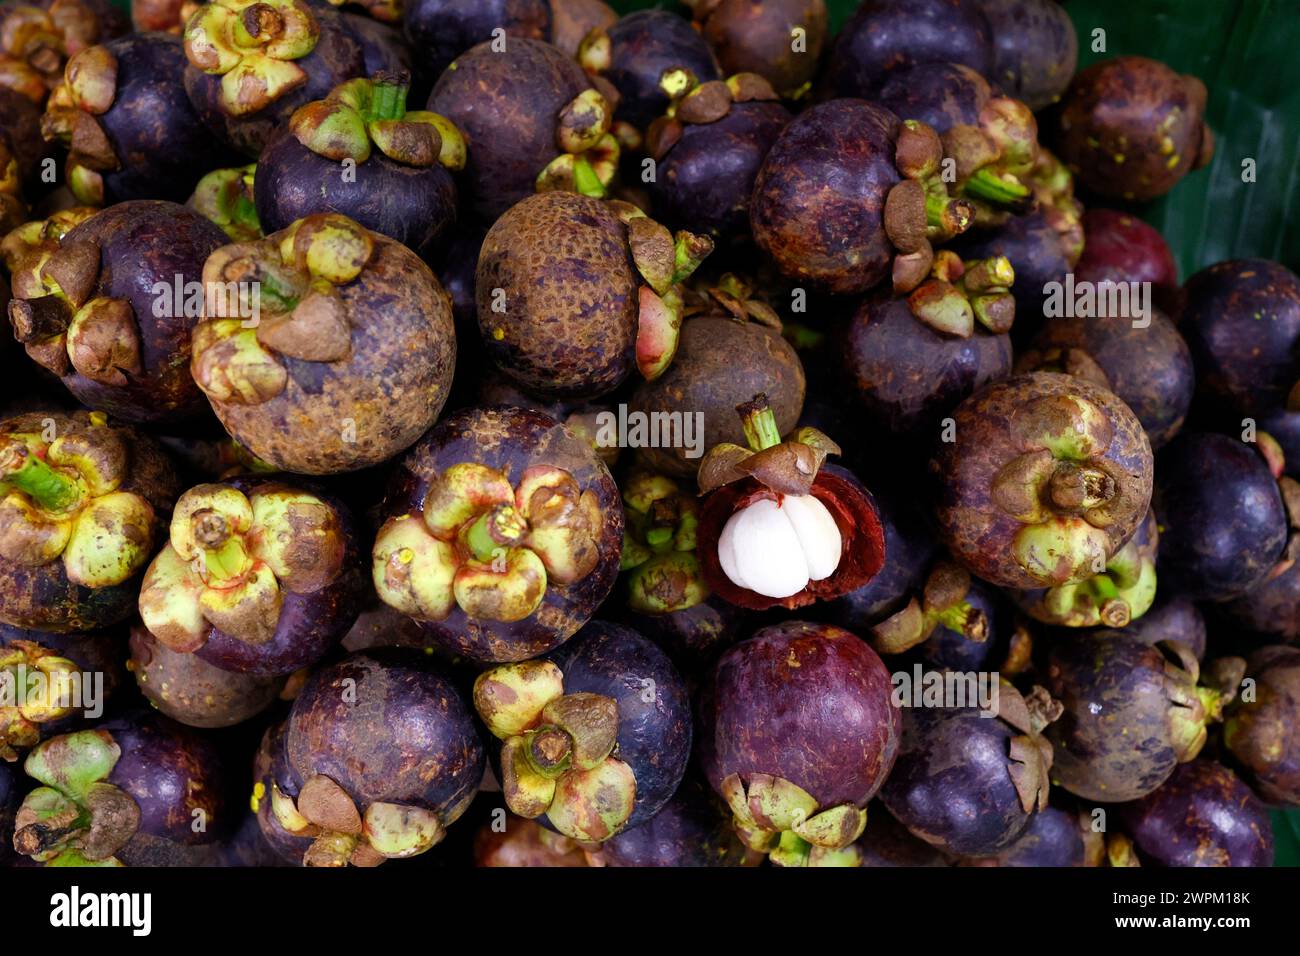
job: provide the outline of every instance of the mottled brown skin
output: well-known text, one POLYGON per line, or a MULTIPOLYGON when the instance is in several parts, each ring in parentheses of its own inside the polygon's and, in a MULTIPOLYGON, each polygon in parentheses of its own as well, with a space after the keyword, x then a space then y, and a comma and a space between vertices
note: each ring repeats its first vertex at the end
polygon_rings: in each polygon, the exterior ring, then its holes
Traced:
POLYGON ((1042 584, 1017 564, 1010 547, 1021 525, 994 504, 990 496, 991 483, 1002 467, 1029 448, 1018 445, 1011 430, 1016 412, 1035 399, 1056 395, 1077 395, 1100 407, 1109 417, 1115 433, 1103 458, 1129 477, 1133 491, 1133 505, 1104 530, 1108 538, 1107 559, 1131 537, 1149 508, 1153 479, 1153 466, 1149 441, 1133 413, 1110 392, 1080 379, 1055 373, 1038 372, 1009 378, 971 396, 954 410, 955 441, 939 443, 931 466, 940 479, 937 515, 940 538, 975 574, 1003 587, 1036 588, 1042 584))
MULTIPOLYGON (((312 362, 280 356, 289 374, 286 389, 266 402, 248 405, 210 400, 214 411, 233 437, 264 461, 288 471, 316 475, 353 471, 388 460, 414 442, 436 419, 448 395, 455 363, 456 347, 451 301, 429 268, 413 252, 383 236, 372 234, 374 252, 359 278, 338 288, 351 326, 351 355, 338 362, 312 362), (347 419, 355 424, 355 441, 344 440, 347 419)), ((280 233, 266 239, 269 244, 279 243, 280 233)))
MULTIPOLYGON (((0 621, 18 627, 62 633, 92 630, 119 623, 134 614, 142 571, 121 584, 99 588, 90 588, 69 582, 61 556, 39 567, 23 567, 0 556, 0 621)), ((161 448, 151 439, 128 428, 114 428, 126 438, 129 460, 127 475, 118 490, 139 494, 154 508, 156 523, 153 536, 156 543, 164 539, 171 509, 181 489, 172 465, 161 448)), ((85 429, 88 413, 69 414, 46 412, 20 415, 0 421, 0 433, 29 431, 40 433, 46 420, 52 419, 60 436, 72 428, 85 429)))
POLYGON ((618 18, 618 14, 608 5, 600 0, 550 0, 551 20, 550 42, 569 58, 574 58, 582 41, 592 29, 610 27, 618 18))
POLYGON ((1249 657, 1246 676, 1255 681, 1254 701, 1234 700, 1225 718, 1224 743, 1237 767, 1255 791, 1272 805, 1300 806, 1300 697, 1300 648, 1274 645, 1258 649, 1249 657))
POLYGON ((1017 356, 1016 371, 1063 371, 1072 354, 1081 353, 1091 359, 1102 370, 1109 388, 1130 407, 1146 431, 1154 450, 1169 441, 1181 428, 1191 403, 1195 385, 1191 354, 1177 327, 1161 312, 1152 310, 1149 327, 1137 328, 1128 316, 1103 316, 1083 318, 1053 318, 1044 323, 1029 349, 1017 356))
POLYGON ((894 113, 862 100, 840 99, 814 106, 788 124, 769 152, 757 176, 750 212, 754 240, 789 279, 813 283, 835 294, 859 294, 887 277, 894 250, 883 228, 883 211, 886 193, 901 180, 894 164, 894 147, 900 123, 894 113))
POLYGON ((1181 76, 1161 62, 1138 56, 1124 56, 1094 64, 1076 75, 1064 97, 1059 119, 1057 153, 1083 186, 1101 196, 1143 202, 1165 194, 1189 172, 1207 162, 1214 141, 1203 119, 1206 94, 1204 85, 1194 77, 1181 76))
POLYGON ((583 491, 593 491, 604 519, 598 544, 599 558, 593 571, 567 588, 550 581, 540 606, 525 619, 509 623, 471 618, 456 605, 444 621, 419 623, 422 630, 432 639, 456 653, 482 661, 515 661, 529 659, 559 646, 582 627, 608 595, 618 574, 623 532, 623 514, 620 494, 608 470, 589 445, 545 413, 507 406, 463 409, 446 417, 402 460, 384 509, 385 518, 404 513, 419 513, 433 477, 456 463, 476 462, 501 471, 513 487, 526 469, 534 465, 551 465, 569 471, 583 491))
POLYGON ((204 661, 197 655, 172 651, 160 643, 145 629, 137 626, 131 630, 129 666, 141 691, 158 710, 181 723, 198 728, 228 727, 253 717, 269 706, 278 697, 284 679, 243 674, 218 668, 204 661))
MULTIPOLYGON (((1044 675, 1049 693, 1064 706, 1063 714, 1046 731, 1054 749, 1052 779, 1077 796, 1109 803, 1133 800, 1152 792, 1167 779, 1178 762, 1170 724, 1175 705, 1169 700, 1171 681, 1166 669, 1173 666, 1159 649, 1118 631, 1093 630, 1061 637, 1051 645, 1044 675)), ((1191 684, 1191 676, 1174 668, 1184 682, 1191 684)))
POLYGON ((169 424, 194 418, 203 412, 204 400, 188 369, 192 329, 200 317, 172 308, 175 275, 182 275, 182 307, 186 297, 185 284, 201 282, 203 263, 212 252, 228 242, 226 234, 199 213, 170 201, 139 200, 117 204, 95 215, 68 232, 61 241, 64 248, 86 241, 99 245, 100 269, 92 296, 127 299, 132 309, 140 342, 141 374, 126 373, 127 383, 120 386, 90 380, 70 366, 62 382, 79 402, 123 421, 146 425, 169 424), (155 284, 166 285, 164 316, 155 315, 155 284))
POLYGON ((427 109, 450 119, 464 135, 469 150, 466 167, 460 178, 467 206, 485 223, 493 222, 517 202, 534 193, 537 175, 560 153, 555 137, 558 116, 565 106, 592 84, 579 66, 550 44, 530 39, 511 39, 507 56, 494 51, 489 41, 466 51, 442 74, 429 98, 427 109))
POLYGON ((634 371, 640 280, 630 257, 626 228, 610 206, 599 200, 564 192, 547 192, 524 199, 499 219, 484 239, 475 280, 479 323, 489 358, 523 388, 545 395, 564 398, 595 397, 613 390, 634 371), (494 311, 494 305, 502 304, 496 290, 502 290, 504 312, 494 311))
POLYGON ((725 75, 747 72, 757 73, 767 79, 778 93, 788 96, 795 93, 813 78, 827 36, 828 16, 825 0, 722 0, 708 11, 702 22, 702 33, 711 45, 725 75), (792 50, 792 31, 796 26, 804 28, 805 49, 801 52, 792 50))
MULTIPOLYGON (((796 351, 776 331, 755 323, 739 323, 729 318, 702 316, 684 322, 678 351, 667 371, 655 381, 641 384, 631 399, 630 409, 651 414, 659 412, 703 413, 704 431, 701 454, 722 441, 745 446, 745 435, 735 407, 761 393, 767 396, 782 435, 788 433, 798 422, 806 391, 805 373, 796 351)), ((676 477, 692 477, 697 472, 700 459, 687 457, 690 448, 638 448, 638 453, 649 468, 676 477)))

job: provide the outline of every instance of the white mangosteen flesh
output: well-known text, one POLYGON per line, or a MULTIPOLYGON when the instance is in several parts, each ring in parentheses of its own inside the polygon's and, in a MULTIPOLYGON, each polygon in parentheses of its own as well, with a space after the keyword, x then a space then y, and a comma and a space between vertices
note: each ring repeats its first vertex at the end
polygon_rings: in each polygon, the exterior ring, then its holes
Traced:
POLYGON ((814 497, 786 495, 779 500, 760 499, 734 513, 723 528, 718 545, 718 558, 723 571, 735 585, 771 598, 787 598, 802 591, 810 581, 822 580, 834 573, 840 561, 842 544, 840 531, 826 507, 814 497))

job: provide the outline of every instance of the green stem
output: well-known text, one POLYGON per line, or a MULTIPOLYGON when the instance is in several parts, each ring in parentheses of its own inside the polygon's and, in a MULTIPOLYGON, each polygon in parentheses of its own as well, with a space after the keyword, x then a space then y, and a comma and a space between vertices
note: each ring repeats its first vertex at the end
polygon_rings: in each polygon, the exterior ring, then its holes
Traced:
POLYGON ((521 539, 526 530, 522 519, 511 505, 498 505, 477 518, 466 531, 464 537, 465 545, 477 560, 484 563, 491 562, 500 551, 521 539))
POLYGON ((376 81, 372 87, 372 95, 366 117, 369 122, 400 119, 406 114, 406 102, 409 89, 409 85, 388 81, 389 82, 376 81))
POLYGON ((759 393, 751 401, 737 405, 737 410, 741 417, 743 430, 750 448, 756 452, 780 444, 781 438, 774 414, 765 394, 759 393))
POLYGON ((587 159, 582 156, 576 156, 574 163, 574 177, 575 189, 579 194, 595 198, 603 198, 606 194, 605 187, 587 159))
POLYGON ((55 469, 34 454, 25 445, 14 441, 0 473, 0 479, 26 493, 46 512, 59 513, 69 510, 81 499, 82 493, 78 482, 68 475, 55 469))
POLYGON ((1029 194, 1029 189, 1021 183, 1004 178, 988 167, 976 171, 966 182, 963 188, 964 193, 989 202, 1000 204, 1014 204, 1026 198, 1029 194))
POLYGON ((220 582, 231 581, 243 575, 251 562, 239 539, 232 536, 217 548, 203 550, 205 568, 213 579, 220 582))

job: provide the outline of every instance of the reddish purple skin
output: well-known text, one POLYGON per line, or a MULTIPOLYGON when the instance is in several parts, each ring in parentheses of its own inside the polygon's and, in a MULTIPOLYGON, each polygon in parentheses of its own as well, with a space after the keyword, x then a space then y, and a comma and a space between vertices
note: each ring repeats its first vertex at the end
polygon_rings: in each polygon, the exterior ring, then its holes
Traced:
POLYGON ((889 190, 901 180, 893 162, 899 121, 890 111, 859 99, 836 99, 808 109, 785 127, 760 168, 751 204, 750 217, 755 241, 788 278, 812 282, 836 294, 859 294, 889 276, 894 250, 883 228, 884 201, 889 190))
POLYGON ((301 789, 304 780, 289 766, 285 749, 285 738, 289 723, 287 719, 266 730, 254 759, 253 775, 255 782, 261 783, 265 789, 264 796, 259 800, 256 818, 261 836, 276 858, 286 865, 300 866, 304 854, 313 842, 314 837, 294 835, 283 828, 272 811, 271 791, 273 782, 283 793, 296 795, 301 789))
POLYGON ((472 713, 450 680, 426 667, 421 655, 393 649, 359 653, 312 675, 293 704, 284 741, 285 756, 295 778, 304 782, 319 773, 331 778, 351 796, 361 812, 375 801, 417 806, 434 812, 445 825, 451 823, 471 800, 482 779, 487 759, 472 713), (354 688, 355 704, 346 700, 349 689, 354 688))
POLYGON ((968 339, 939 334, 914 316, 906 301, 881 292, 863 301, 844 330, 842 350, 844 374, 853 387, 860 406, 871 421, 897 434, 912 436, 927 444, 933 440, 939 422, 961 401, 987 384, 1006 377, 1012 369, 1012 343, 1008 334, 994 335, 979 326, 968 339))
MULTIPOLYGON (((312 488, 311 492, 334 510, 345 549, 339 574, 331 583, 313 593, 299 594, 282 588, 283 603, 274 636, 264 644, 251 644, 211 626, 204 644, 194 653, 203 660, 223 669, 260 677, 285 675, 316 662, 345 636, 358 616, 367 587, 362 569, 364 564, 359 547, 359 533, 350 510, 338 499, 312 488)), ((229 483, 249 496, 264 486, 283 486, 279 479, 235 479, 229 483)))
POLYGON ((426 168, 398 163, 376 150, 357 168, 355 180, 340 176, 338 162, 319 155, 302 145, 287 127, 270 141, 258 161, 254 190, 257 212, 264 234, 282 230, 308 215, 325 212, 341 213, 369 229, 391 237, 426 258, 438 240, 455 225, 457 194, 452 174, 437 162, 426 168))
POLYGON ((541 604, 529 617, 511 623, 472 619, 456 605, 444 621, 418 623, 427 636, 455 653, 482 661, 517 661, 535 657, 557 647, 580 629, 607 597, 618 574, 623 528, 621 496, 608 470, 588 444, 544 413, 510 406, 462 409, 445 417, 406 456, 396 471, 383 514, 418 513, 429 491, 431 478, 456 463, 475 462, 503 471, 513 488, 527 467, 547 464, 568 470, 582 489, 594 492, 604 519, 598 546, 600 558, 595 568, 584 578, 565 588, 550 582, 541 604))
POLYGON ((956 125, 977 125, 981 110, 993 94, 988 81, 976 71, 956 63, 938 62, 925 62, 901 66, 891 71, 872 100, 890 110, 903 120, 919 120, 929 125, 941 135, 956 125))
POLYGON ((473 46, 493 39, 493 31, 501 27, 507 34, 507 50, 512 52, 514 39, 547 40, 550 32, 551 14, 548 0, 413 0, 405 5, 404 18, 405 33, 417 57, 420 71, 433 78, 439 77, 452 61, 473 46))
POLYGON ((861 866, 872 868, 925 867, 944 867, 952 865, 950 860, 939 850, 914 835, 888 812, 882 803, 878 801, 868 809, 868 819, 866 829, 855 845, 861 856, 861 866))
POLYGON ((871 96, 894 69, 915 63, 950 62, 967 66, 987 77, 991 71, 993 49, 989 24, 975 0, 866 0, 845 24, 833 49, 828 74, 828 83, 835 96, 871 96))
POLYGON ((1018 838, 995 858, 997 865, 1005 867, 1078 867, 1086 865, 1085 847, 1076 814, 1051 806, 1035 814, 1028 826, 1018 838))
POLYGON ((1263 459, 1253 447, 1227 435, 1197 432, 1180 434, 1160 455, 1154 506, 1162 528, 1158 568, 1162 588, 1198 600, 1224 601, 1240 596, 1260 584, 1281 557, 1288 535, 1288 524, 1280 492, 1263 459))
POLYGON ((1010 95, 1023 101, 1036 111, 1056 102, 1068 86, 1077 66, 1078 46, 1076 31, 1067 10, 1056 0, 977 0, 987 19, 993 39, 992 65, 988 77, 1010 95))
POLYGON ((1026 828, 1034 815, 1024 811, 1009 772, 1011 739, 1021 734, 997 717, 984 717, 978 708, 940 708, 904 707, 902 740, 895 766, 881 791, 880 800, 912 833, 947 852, 963 856, 988 856, 1010 845, 1026 828))
POLYGON ((615 117, 642 130, 667 109, 670 99, 659 87, 660 78, 666 70, 683 68, 691 71, 700 83, 721 79, 721 72, 716 59, 707 42, 692 26, 690 21, 666 10, 652 9, 633 12, 621 18, 607 30, 611 45, 611 67, 603 74, 621 94, 615 117))
POLYGON ((641 825, 622 831, 601 846, 601 857, 606 866, 619 867, 728 867, 746 865, 746 849, 735 833, 727 808, 703 782, 693 775, 682 782, 673 796, 654 817, 641 825))
POLYGON ((638 827, 656 815, 681 784, 691 750, 692 730, 690 702, 684 683, 665 653, 655 644, 629 628, 595 620, 584 627, 580 633, 551 656, 564 675, 564 693, 586 692, 613 698, 618 704, 619 717, 616 756, 631 768, 636 780, 636 795, 627 828, 638 827), (641 699, 650 687, 655 691, 651 703, 641 699))
POLYGON ((1123 633, 1150 645, 1154 645, 1167 640, 1184 644, 1198 660, 1204 659, 1207 637, 1205 619, 1195 603, 1187 598, 1158 596, 1155 605, 1142 616, 1122 629, 1123 633))
POLYGON ((1135 216, 1114 210, 1097 208, 1085 212, 1082 220, 1085 236, 1084 251, 1074 269, 1076 282, 1150 282, 1155 286, 1173 287, 1178 284, 1177 267, 1167 243, 1157 230, 1135 216))
POLYGON ((1225 719, 1224 743, 1239 773, 1263 799, 1273 805, 1300 806, 1300 736, 1295 732, 1300 723, 1300 648, 1274 645, 1259 648, 1248 659, 1247 676, 1256 682, 1255 700, 1234 700, 1225 719))
POLYGON ((191 332, 200 317, 185 314, 189 283, 201 283, 203 264, 212 251, 230 242, 224 232, 204 217, 185 206, 166 201, 140 200, 113 205, 72 229, 61 242, 66 245, 90 240, 100 247, 100 274, 91 296, 126 298, 133 310, 140 341, 141 375, 128 374, 124 387, 89 380, 70 367, 62 382, 79 402, 119 420, 139 424, 169 424, 200 415, 206 403, 190 373, 191 332), (160 282, 167 287, 165 312, 180 314, 156 316, 154 310, 159 298, 153 288, 160 282), (177 275, 182 276, 182 309, 174 309, 173 290, 177 275))
POLYGON ((762 161, 784 126, 792 119, 788 110, 778 102, 751 101, 732 105, 726 116, 709 124, 685 124, 681 138, 660 161, 655 181, 647 185, 655 204, 655 211, 667 226, 728 238, 742 234, 748 226, 751 193, 762 161))
POLYGON ((783 778, 810 793, 822 809, 844 804, 864 807, 886 779, 898 753, 902 719, 893 701, 890 672, 873 650, 852 633, 832 626, 795 621, 765 628, 723 655, 700 699, 699 756, 709 782, 720 793, 724 779, 737 773, 747 785, 755 773, 783 778))
POLYGON ((1212 398, 1225 402, 1244 415, 1259 415, 1282 406, 1297 378, 1296 350, 1300 345, 1300 277, 1277 262, 1261 259, 1245 259, 1220 262, 1193 275, 1185 285, 1186 302, 1181 325, 1196 364, 1199 385, 1212 398))
MULTIPOLYGON (((61 634, 21 629, 0 623, 0 651, 19 640, 37 644, 72 662, 83 675, 96 675, 102 678, 102 695, 97 703, 107 711, 111 707, 120 688, 126 680, 124 632, 119 629, 91 631, 83 633, 61 634)), ((39 724, 42 739, 80 729, 88 719, 83 711, 75 711, 67 716, 39 724)))
POLYGON ((1162 785, 1178 763, 1170 726, 1174 705, 1169 699, 1166 656, 1159 650, 1120 631, 1092 630, 1056 638, 1048 653, 1045 687, 1065 708, 1060 718, 1048 726, 1046 734, 1054 746, 1053 780, 1077 796, 1104 802, 1120 802, 1140 798, 1162 785))
POLYGON ((1144 859, 1164 867, 1268 867, 1273 865, 1273 835, 1267 809, 1230 770, 1209 760, 1200 759, 1179 766, 1166 784, 1147 797, 1118 808, 1121 822, 1144 859))

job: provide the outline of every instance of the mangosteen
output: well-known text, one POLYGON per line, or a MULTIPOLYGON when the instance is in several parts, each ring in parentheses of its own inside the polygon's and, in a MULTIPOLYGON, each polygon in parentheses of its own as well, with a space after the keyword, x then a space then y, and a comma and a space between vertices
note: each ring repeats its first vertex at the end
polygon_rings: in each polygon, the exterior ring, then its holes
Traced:
POLYGON ((614 108, 576 64, 551 45, 537 40, 510 40, 509 54, 501 54, 492 42, 479 44, 461 55, 439 79, 428 101, 427 109, 448 119, 463 134, 469 149, 462 183, 466 205, 486 224, 497 220, 504 212, 534 192, 559 189, 604 197, 617 171, 620 146, 610 132, 614 108))
POLYGON ((251 159, 256 159, 271 138, 300 106, 324 98, 342 82, 365 75, 366 67, 364 49, 339 12, 326 5, 295 0, 266 0, 250 6, 239 0, 215 0, 197 7, 184 27, 184 50, 188 63, 183 72, 184 89, 200 118, 218 136, 251 159))
POLYGON ((1300 719, 1300 648, 1273 645, 1259 648, 1247 659, 1246 679, 1239 697, 1230 706, 1225 717, 1223 740, 1229 754, 1252 788, 1271 804, 1291 806, 1300 805, 1300 719))
MULTIPOLYGON (((1262 581, 1240 596, 1225 603, 1220 609, 1222 617, 1236 626, 1256 635, 1265 635, 1285 641, 1295 641, 1300 638, 1300 567, 1295 564, 1293 547, 1289 546, 1277 565, 1268 573, 1262 581)), ((1291 540, 1295 539, 1293 518, 1291 540)))
POLYGON ((0 475, 8 491, 0 511, 0 621, 14 626, 61 633, 90 630, 118 623, 133 613, 140 576, 179 491, 170 463, 155 442, 127 428, 109 425, 101 413, 35 412, 0 420, 0 475))
POLYGON ((211 254, 203 268, 204 287, 225 290, 224 301, 195 328, 191 372, 228 432, 253 454, 276 467, 304 474, 330 474, 382 463, 410 445, 435 420, 448 395, 456 356, 451 302, 428 267, 408 248, 337 213, 312 214, 261 241, 228 245, 211 254))
POLYGON ((1118 808, 1121 821, 1143 858, 1162 866, 1272 867, 1274 854, 1272 825, 1266 808, 1231 770, 1209 760, 1197 760, 1179 767, 1162 787, 1141 799, 1118 808))
POLYGON ((868 582, 884 564, 884 535, 874 500, 852 473, 836 466, 823 466, 827 456, 840 453, 840 447, 819 430, 804 426, 782 442, 771 407, 762 393, 738 407, 749 448, 725 442, 712 447, 701 462, 697 482, 703 498, 696 531, 699 568, 705 584, 726 600, 755 611, 780 606, 792 609, 844 595, 868 582))
POLYGON ((1161 595, 1158 591, 1157 599, 1147 613, 1125 626, 1122 632, 1150 645, 1157 645, 1165 641, 1174 641, 1185 645, 1197 660, 1202 660, 1205 654, 1207 638, 1206 623, 1204 617, 1194 602, 1186 597, 1161 595))
POLYGON ((516 42, 521 40, 542 41, 549 39, 551 27, 551 7, 547 0, 404 0, 403 18, 406 36, 420 59, 419 68, 431 77, 439 77, 454 60, 473 47, 491 40, 497 52, 515 56, 523 45, 516 42))
POLYGON ((474 684, 474 706, 490 732, 502 741, 499 764, 503 795, 510 811, 584 843, 601 843, 619 832, 646 824, 663 808, 681 783, 691 751, 691 713, 686 687, 667 657, 656 645, 628 628, 597 621, 586 625, 576 637, 546 659, 501 665, 480 675, 474 684))
POLYGON ((1198 600, 1225 601, 1242 595, 1263 582, 1281 558, 1288 538, 1288 517, 1279 486, 1262 457, 1247 444, 1229 436, 1202 432, 1183 432, 1161 452, 1155 506, 1161 529, 1159 573, 1162 584, 1172 592, 1198 600))
POLYGON ((745 610, 712 594, 702 601, 687 608, 663 613, 642 613, 627 611, 624 615, 624 622, 660 645, 681 671, 692 679, 712 665, 719 655, 738 640, 750 617, 745 610))
MULTIPOLYGON (((344 25, 361 47, 363 63, 363 75, 372 76, 378 72, 414 74, 414 55, 400 27, 400 17, 404 0, 367 0, 359 5, 366 7, 371 17, 344 8, 341 14, 344 25)), ((432 83, 433 77, 421 74, 415 86, 422 97, 432 83)))
POLYGON ((1204 119, 1207 90, 1198 78, 1179 74, 1162 62, 1139 56, 1122 56, 1092 64, 1073 78, 1059 109, 1057 148, 1062 159, 1087 189, 1105 198, 1144 202, 1168 193, 1188 172, 1208 164, 1214 150, 1214 136, 1204 119))
POLYGON ((902 719, 894 702, 890 673, 878 656, 854 634, 832 626, 793 621, 768 627, 727 651, 718 662, 699 700, 699 758, 709 783, 730 807, 738 834, 747 846, 784 866, 852 864, 858 858, 851 848, 866 827, 866 806, 895 765, 902 719))
POLYGON ((966 399, 953 413, 952 441, 939 441, 931 466, 940 483, 937 513, 939 536, 957 561, 992 584, 1015 588, 1052 587, 1080 582, 1104 567, 1135 532, 1150 507, 1154 471, 1148 438, 1133 413, 1113 393, 1072 376, 1041 372, 1013 377, 994 384, 966 399))
POLYGON ((1101 833, 1090 831, 1091 817, 1056 807, 1049 806, 1034 815, 1027 827, 1013 843, 994 857, 972 861, 976 865, 992 865, 1006 867, 1075 867, 1100 865, 1105 852, 1105 842, 1101 833))
MULTIPOLYGON (((939 561, 927 578, 920 605, 922 625, 919 630, 921 641, 912 657, 932 667, 964 672, 997 671, 1007 676, 1017 670, 1013 653, 1027 656, 1028 650, 1014 646, 1016 636, 1022 634, 1002 592, 972 577, 953 562, 939 561)), ((895 653, 908 647, 916 638, 915 625, 906 616, 884 622, 873 631, 873 644, 878 651, 895 653)))
POLYGON ((65 172, 73 193, 81 203, 101 205, 139 199, 185 200, 205 171, 235 159, 199 118, 178 81, 186 60, 180 39, 168 33, 134 34, 83 50, 68 60, 64 82, 51 93, 40 127, 45 139, 59 142, 70 149, 65 172))
POLYGON ((599 862, 612 867, 727 867, 751 865, 759 858, 743 844, 735 832, 726 806, 702 780, 691 775, 684 779, 671 800, 652 818, 639 826, 624 830, 601 846, 599 862))
POLYGON ((551 23, 549 41, 561 51, 567 58, 576 59, 582 42, 591 31, 598 29, 606 29, 618 21, 618 14, 602 0, 550 0, 551 23))
POLYGON ((1211 398, 1246 416, 1261 415, 1300 400, 1294 352, 1300 339, 1300 277, 1279 263, 1262 259, 1241 259, 1216 263, 1190 277, 1184 287, 1185 303, 1181 325, 1197 368, 1198 384, 1211 398))
POLYGON ((258 217, 264 231, 276 232, 309 215, 330 212, 346 215, 367 229, 391 237, 426 258, 438 240, 454 225, 456 217, 456 188, 451 173, 465 166, 466 142, 450 121, 433 113, 406 110, 409 77, 380 73, 369 79, 352 79, 334 89, 326 99, 304 105, 294 113, 285 129, 271 139, 257 162, 254 190, 258 217), (350 163, 345 172, 338 165, 350 163))
POLYGON ((680 71, 702 84, 721 79, 721 69, 708 43, 688 20, 666 10, 650 9, 629 13, 607 28, 593 30, 581 42, 577 60, 589 74, 603 77, 617 90, 618 100, 615 118, 642 131, 668 108, 671 96, 660 84, 665 74, 680 71))
POLYGON ((194 866, 214 863, 218 842, 228 824, 224 773, 214 747, 205 739, 166 718, 146 711, 45 741, 28 755, 23 770, 41 785, 27 794, 16 814, 14 848, 23 855, 53 866, 194 866))
POLYGON ((283 676, 316 662, 347 633, 359 612, 363 585, 356 529, 349 511, 339 500, 271 478, 257 477, 196 486, 180 496, 173 511, 169 539, 147 570, 140 590, 139 611, 146 629, 170 651, 195 654, 214 667, 261 677, 283 676))
POLYGON ((285 683, 284 679, 237 672, 216 667, 194 654, 174 651, 160 642, 142 626, 131 629, 129 667, 141 692, 160 712, 181 723, 196 728, 215 728, 232 726, 261 713, 277 699, 285 683))
POLYGON ((510 817, 500 827, 493 821, 480 828, 474 839, 473 858, 475 867, 498 868, 586 868, 592 865, 589 861, 590 853, 584 850, 574 841, 539 825, 535 821, 510 817))
POLYGON ((993 45, 991 66, 986 75, 1008 93, 1023 101, 1036 112, 1058 101, 1074 76, 1078 59, 1078 42, 1075 28, 1068 12, 1057 0, 976 0, 991 29, 993 45))
POLYGON ((4 85, 22 94, 38 105, 42 105, 48 92, 54 90, 62 80, 67 59, 95 44, 103 43, 128 33, 132 24, 120 6, 107 0, 30 0, 30 2, 6 2, 0 10, 0 58, 5 76, 4 85))
POLYGON ((679 287, 713 248, 710 240, 681 230, 675 235, 633 207, 564 192, 548 192, 523 199, 495 223, 482 244, 476 279, 479 324, 490 359, 518 384, 533 393, 562 398, 591 398, 610 392, 626 380, 635 367, 648 381, 661 375, 676 353, 684 303, 679 287))
POLYGON ((870 98, 894 70, 917 63, 945 62, 963 65, 984 76, 991 76, 994 48, 989 24, 977 0, 865 0, 843 26, 831 53, 827 81, 834 95, 870 98))
POLYGON ((764 77, 783 98, 801 98, 810 88, 828 34, 828 10, 824 0, 687 0, 703 35, 712 48, 724 73, 754 73, 764 77))
POLYGON ((250 805, 264 843, 279 861, 288 866, 301 866, 307 849, 312 846, 316 833, 312 828, 303 826, 304 821, 297 819, 293 798, 286 795, 298 792, 302 786, 302 779, 289 765, 284 743, 289 721, 285 719, 266 728, 253 761, 253 786, 250 805), (294 829, 286 829, 286 824, 294 829))
POLYGON ((57 238, 60 227, 40 231, 32 244, 15 248, 12 277, 14 296, 7 309, 14 333, 32 359, 59 377, 79 402, 128 422, 149 424, 172 423, 199 415, 203 401, 185 365, 193 327, 205 297, 199 283, 204 261, 227 240, 222 231, 194 210, 167 201, 139 200, 118 204, 92 216, 57 238))
POLYGON ((918 867, 944 867, 952 865, 950 859, 933 846, 914 835, 894 818, 884 807, 878 804, 873 810, 869 810, 866 828, 854 847, 862 867, 875 868, 918 867))
POLYGON ((589 444, 544 413, 508 406, 462 409, 444 418, 401 462, 384 509, 385 522, 374 544, 372 569, 376 590, 383 601, 419 621, 430 638, 459 654, 483 661, 520 661, 551 650, 576 633, 608 595, 617 576, 624 520, 617 486, 589 444))
POLYGON ((633 612, 650 615, 669 614, 690 609, 711 595, 704 581, 696 549, 698 510, 695 495, 666 476, 644 471, 634 471, 625 478, 620 487, 624 505, 625 531, 620 567, 625 573, 626 605, 633 612))
MULTIPOLYGON (((946 853, 964 856, 989 856, 1011 845, 1024 832, 1036 814, 1047 809, 1054 750, 1041 733, 1060 710, 1039 687, 1026 698, 1005 680, 1001 682, 991 709, 968 703, 957 706, 952 699, 939 706, 906 706, 902 708, 902 733, 897 760, 879 795, 887 810, 917 836, 946 853)), ((949 686, 963 676, 934 670, 930 677, 949 686)))
POLYGON ((886 109, 861 100, 836 99, 805 110, 784 128, 760 167, 749 211, 755 241, 789 279, 809 282, 835 294, 861 294, 892 274, 894 290, 909 293, 928 275, 933 261, 932 243, 948 239, 970 226, 976 210, 968 201, 951 199, 939 169, 944 148, 933 128, 914 120, 903 122, 886 109))
POLYGON ((313 838, 300 857, 305 866, 371 866, 420 854, 437 844, 472 801, 485 772, 487 758, 471 712, 450 680, 428 667, 418 652, 414 656, 395 650, 357 653, 309 678, 295 700, 282 738, 281 757, 272 759, 269 786, 265 777, 254 792, 258 808, 269 802, 269 816, 287 837, 313 838))
POLYGON ((198 212, 222 230, 231 242, 249 242, 263 238, 264 234, 257 212, 254 195, 255 163, 250 165, 214 170, 201 178, 186 205, 198 212))
POLYGON ((1166 303, 1177 294, 1178 272, 1171 250, 1160 232, 1133 215, 1109 209, 1091 208, 1082 215, 1082 225, 1085 237, 1083 252, 1074 268, 1075 282, 1147 282, 1151 283, 1159 305, 1162 297, 1166 303))
POLYGON ((657 214, 671 224, 683 226, 721 238, 743 238, 748 229, 750 199, 758 169, 771 146, 791 117, 766 80, 753 73, 695 86, 675 101, 668 115, 653 122, 645 138, 655 164, 655 176, 647 184, 657 214))
POLYGON ((870 100, 892 111, 901 118, 918 120, 930 126, 941 136, 953 127, 960 125, 977 126, 981 112, 995 95, 988 81, 977 71, 959 63, 927 61, 900 66, 891 71, 870 100))

